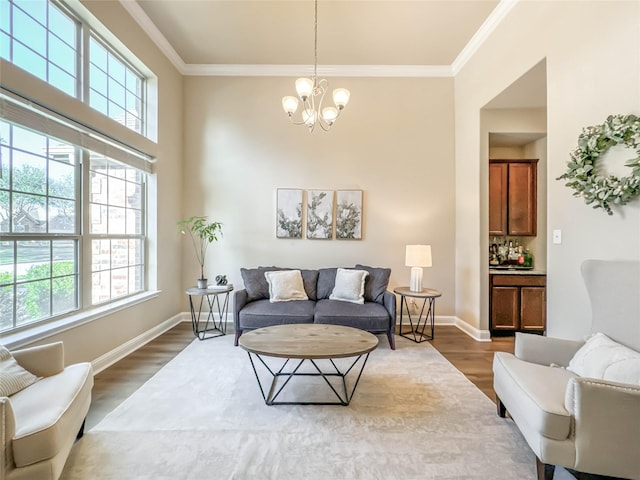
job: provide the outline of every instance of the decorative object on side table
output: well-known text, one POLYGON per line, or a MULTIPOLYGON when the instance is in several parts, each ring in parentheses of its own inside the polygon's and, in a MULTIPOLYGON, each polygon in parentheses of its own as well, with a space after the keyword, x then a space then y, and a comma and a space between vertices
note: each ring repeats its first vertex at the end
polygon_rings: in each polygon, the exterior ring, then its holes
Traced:
POLYGON ((584 128, 578 139, 578 147, 570 153, 571 159, 567 164, 567 171, 556 180, 564 179, 568 180, 565 185, 575 190, 574 196, 583 197, 588 205, 594 204, 593 209, 602 208, 610 215, 614 214, 611 205, 624 205, 640 195, 640 117, 633 115, 610 115, 604 124, 584 128), (596 166, 596 162, 611 148, 620 145, 634 151, 636 156, 626 162, 625 166, 632 169, 628 176, 621 177, 603 174, 596 166))
POLYGON ((411 267, 411 273, 410 290, 413 292, 421 292, 422 290, 423 267, 432 267, 431 245, 406 245, 405 265, 411 267))
POLYGON ((187 219, 177 222, 179 232, 183 235, 189 234, 200 268, 200 277, 197 281, 197 287, 205 290, 208 286, 208 280, 205 276, 204 271, 204 267, 207 250, 211 243, 217 241, 222 235, 222 224, 219 222, 208 222, 207 216, 192 216, 187 219))

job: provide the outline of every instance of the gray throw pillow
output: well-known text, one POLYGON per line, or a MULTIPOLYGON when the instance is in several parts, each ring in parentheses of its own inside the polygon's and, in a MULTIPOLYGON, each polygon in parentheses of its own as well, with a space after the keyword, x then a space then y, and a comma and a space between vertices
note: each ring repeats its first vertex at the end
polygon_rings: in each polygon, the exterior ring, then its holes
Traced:
POLYGON ((318 270, 317 293, 317 300, 328 299, 332 292, 335 284, 335 280, 337 271, 337 268, 323 268, 318 270))
POLYGON ((240 269, 245 289, 247 292, 247 300, 252 301, 269 298, 269 286, 264 273, 268 271, 274 271, 279 269, 275 267, 257 267, 259 268, 249 269, 242 268, 240 269))
POLYGON ((384 294, 387 289, 391 272, 391 268, 386 268, 372 267, 356 264, 355 268, 369 272, 365 282, 365 286, 364 295, 365 301, 369 301, 383 304, 383 300, 384 294))

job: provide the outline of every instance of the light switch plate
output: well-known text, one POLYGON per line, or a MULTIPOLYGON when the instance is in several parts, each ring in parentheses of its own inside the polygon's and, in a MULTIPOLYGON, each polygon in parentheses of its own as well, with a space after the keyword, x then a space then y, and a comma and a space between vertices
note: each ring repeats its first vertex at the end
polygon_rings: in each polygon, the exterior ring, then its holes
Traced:
POLYGON ((562 244, 562 230, 560 229, 554 229, 553 232, 553 240, 552 238, 553 244, 562 244))

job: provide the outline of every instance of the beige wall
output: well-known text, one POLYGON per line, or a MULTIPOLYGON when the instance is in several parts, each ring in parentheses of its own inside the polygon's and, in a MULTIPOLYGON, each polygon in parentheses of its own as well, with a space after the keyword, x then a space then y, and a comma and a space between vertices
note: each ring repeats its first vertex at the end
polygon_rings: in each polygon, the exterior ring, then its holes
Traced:
POLYGON ((181 275, 180 241, 175 225, 181 214, 182 182, 182 77, 138 26, 118 2, 106 1, 89 1, 84 4, 90 12, 126 45, 158 78, 158 108, 159 114, 157 156, 157 175, 151 181, 149 190, 150 204, 157 202, 159 216, 152 215, 150 219, 150 259, 153 286, 157 283, 158 296, 141 304, 98 319, 37 342, 41 344, 59 340, 64 340, 66 363, 94 360, 149 330, 182 311, 183 286, 177 280, 181 275))
POLYGON ((516 5, 455 79, 456 145, 456 315, 472 325, 484 328, 487 324, 483 306, 485 294, 485 247, 476 240, 487 238, 486 191, 486 176, 483 172, 485 146, 481 137, 480 109, 537 63, 546 58, 547 72, 547 175, 548 213, 547 230, 563 229, 563 245, 552 245, 547 239, 548 303, 548 327, 550 335, 568 338, 581 338, 588 333, 590 314, 588 301, 579 271, 580 262, 588 258, 640 258, 640 202, 636 201, 614 217, 592 209, 555 178, 564 172, 569 152, 574 148, 582 127, 602 123, 609 114, 640 112, 640 3, 633 1, 605 2, 524 2, 516 5))
MULTIPOLYGON (((405 244, 432 244, 433 267, 425 269, 424 284, 441 290, 443 294, 437 305, 437 315, 454 315, 454 158, 453 79, 395 79, 329 78, 331 88, 342 86, 352 91, 350 103, 331 131, 308 133, 304 127, 290 125, 280 105, 281 98, 294 92, 294 78, 238 78, 188 77, 185 81, 185 203, 183 215, 205 214, 224 223, 224 239, 212 248, 208 261, 208 278, 224 272, 236 286, 242 285, 239 268, 266 265, 314 268, 332 266, 349 266, 359 263, 392 267, 391 287, 408 284, 411 269, 404 266, 405 244), (324 189, 362 189, 364 193, 364 239, 360 241, 319 240, 288 240, 275 238, 275 197, 277 188, 324 189)), ((183 285, 194 284, 199 272, 192 252, 185 241, 183 257, 186 266, 181 280, 183 285)))

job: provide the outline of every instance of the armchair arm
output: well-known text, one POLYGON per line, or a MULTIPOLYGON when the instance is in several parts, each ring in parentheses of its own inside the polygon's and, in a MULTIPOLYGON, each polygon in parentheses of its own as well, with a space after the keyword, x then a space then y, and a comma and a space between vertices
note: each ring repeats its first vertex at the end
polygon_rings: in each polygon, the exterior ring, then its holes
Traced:
POLYGON ((64 368, 64 349, 62 341, 54 343, 17 350, 11 352, 18 364, 38 377, 47 377, 62 372, 64 368))
POLYGON ((389 291, 385 291, 383 297, 383 305, 390 315, 392 328, 395 326, 396 320, 396 295, 389 291))
POLYGON ((12 447, 12 441, 15 435, 15 419, 12 407, 8 397, 0 397, 0 425, 2 429, 0 433, 0 440, 2 448, 2 454, 0 457, 0 478, 4 480, 6 472, 14 466, 12 447))
POLYGON ((236 332, 239 332, 240 328, 239 313, 242 308, 247 304, 248 299, 248 295, 246 289, 242 289, 240 290, 236 290, 234 294, 234 327, 236 332))
POLYGON ((640 444, 640 386, 581 377, 571 378, 568 384, 565 397, 565 407, 574 417, 573 433, 576 450, 576 470, 581 471, 633 479, 640 479, 640 456, 637 449, 640 444))
POLYGON ((529 362, 544 365, 556 364, 562 366, 567 366, 574 355, 585 342, 560 339, 533 334, 529 334, 517 332, 515 340, 515 356, 520 359, 529 362))

